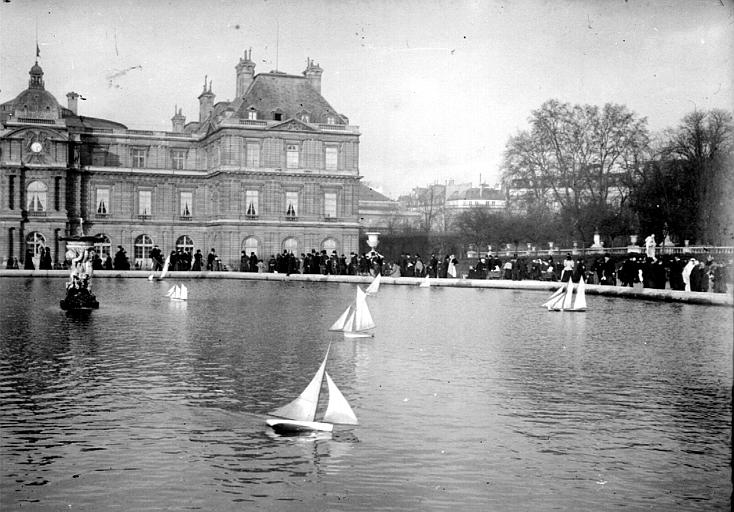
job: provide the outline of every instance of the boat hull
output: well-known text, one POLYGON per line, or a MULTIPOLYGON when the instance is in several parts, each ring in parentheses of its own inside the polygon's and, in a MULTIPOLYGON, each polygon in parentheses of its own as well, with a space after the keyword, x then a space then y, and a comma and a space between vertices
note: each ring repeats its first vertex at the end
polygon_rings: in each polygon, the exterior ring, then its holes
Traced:
POLYGON ((345 338, 367 338, 374 337, 374 334, 365 332, 345 332, 343 333, 345 338))
POLYGON ((266 422, 276 433, 285 434, 290 434, 307 433, 316 431, 329 432, 333 431, 333 424, 320 422, 277 419, 267 419, 266 422))

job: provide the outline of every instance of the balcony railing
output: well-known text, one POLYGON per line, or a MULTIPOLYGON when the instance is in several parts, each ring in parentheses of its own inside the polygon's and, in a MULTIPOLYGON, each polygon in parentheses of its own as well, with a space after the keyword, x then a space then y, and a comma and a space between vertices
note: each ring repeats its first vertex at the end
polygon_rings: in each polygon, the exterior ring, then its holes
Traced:
POLYGON ((259 215, 255 214, 246 214, 245 217, 248 220, 255 220, 259 219, 259 215))
POLYGON ((147 214, 138 214, 137 217, 139 220, 143 220, 143 221, 152 219, 151 218, 151 215, 147 214))
POLYGON ((47 215, 46 211, 30 210, 28 212, 28 216, 31 217, 44 217, 47 215))
POLYGON ((109 214, 107 213, 95 213, 95 218, 100 219, 105 219, 109 217, 109 214))
POLYGON ((180 217, 179 215, 179 220, 182 221, 192 221, 192 216, 190 215, 181 215, 180 217))

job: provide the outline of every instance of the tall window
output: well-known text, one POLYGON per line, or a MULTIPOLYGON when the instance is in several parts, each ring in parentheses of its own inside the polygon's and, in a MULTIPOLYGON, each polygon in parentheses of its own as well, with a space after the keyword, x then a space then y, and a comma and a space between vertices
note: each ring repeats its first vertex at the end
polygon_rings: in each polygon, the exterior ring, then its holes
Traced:
POLYGON ((111 242, 108 236, 104 234, 97 234, 96 237, 104 239, 103 241, 94 243, 95 251, 100 255, 107 255, 109 258, 111 254, 111 242))
POLYGON ((325 154, 325 166, 326 170, 337 170, 338 164, 338 154, 337 147, 326 147, 325 154))
POLYGON ((61 208, 61 177, 54 177, 54 209, 58 212, 61 208))
POLYGON ((180 170, 184 169, 184 165, 186 156, 185 150, 172 150, 171 156, 173 169, 180 170))
POLYGON ((293 217, 293 218, 297 217, 298 205, 298 192, 286 192, 286 216, 289 217, 293 217))
POLYGON ((260 145, 255 142, 248 142, 246 145, 246 167, 260 167, 260 145))
POLYGON ((101 215, 105 215, 109 213, 109 206, 110 190, 107 188, 98 188, 96 194, 96 213, 101 215))
POLYGON ((185 217, 191 217, 193 208, 193 192, 180 192, 180 216, 185 217))
POLYGON ((142 234, 135 239, 134 246, 134 257, 135 263, 138 268, 146 268, 151 265, 149 255, 150 251, 153 247, 153 243, 151 237, 146 234, 142 234))
POLYGON ((9 209, 13 210, 15 205, 14 203, 15 195, 15 177, 16 176, 12 175, 8 177, 8 205, 9 209))
POLYGON ((139 148, 132 148, 132 166, 138 168, 145 168, 146 153, 145 149, 139 148))
POLYGON ((324 213, 325 217, 331 217, 333 218, 337 216, 337 194, 334 192, 324 192, 324 213))
POLYGON ((288 168, 290 169, 299 167, 299 150, 297 145, 289 144, 287 147, 287 159, 286 163, 288 168))
POLYGON ((257 113, 255 110, 252 110, 248 111, 248 120, 257 120, 257 113))
POLYGON ((246 215, 252 217, 259 215, 259 191, 255 190, 246 190, 246 215))
POLYGON ((32 232, 27 235, 26 240, 27 256, 30 253, 32 253, 31 257, 35 259, 34 263, 37 269, 38 268, 38 264, 41 253, 46 246, 45 241, 45 237, 40 233, 36 232, 32 232))
POLYGON ((283 243, 283 249, 290 253, 297 254, 298 254, 298 243, 297 239, 291 237, 286 239, 285 239, 283 243))
POLYGON ((47 186, 43 183, 39 181, 33 181, 28 185, 27 192, 27 210, 33 212, 45 212, 47 205, 47 186))
POLYGON ((139 215, 150 216, 152 213, 152 191, 148 190, 140 190, 138 194, 139 196, 138 213, 139 215))
POLYGON ((96 146, 92 148, 92 166, 105 166, 106 162, 106 156, 108 152, 106 147, 96 146))
POLYGON ((259 249, 259 243, 256 238, 251 236, 245 239, 243 245, 243 249, 248 257, 254 252, 257 257, 259 249))
POLYGON ((335 117, 333 116, 327 116, 327 124, 330 125, 334 125, 335 123, 335 117))

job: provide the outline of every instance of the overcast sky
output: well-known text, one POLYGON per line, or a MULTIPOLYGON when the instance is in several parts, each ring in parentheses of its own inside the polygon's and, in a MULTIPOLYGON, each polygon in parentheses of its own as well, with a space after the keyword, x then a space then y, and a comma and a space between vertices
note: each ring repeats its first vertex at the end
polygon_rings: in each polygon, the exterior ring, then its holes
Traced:
POLYGON ((46 87, 65 106, 67 92, 74 90, 88 99, 80 103, 80 114, 120 121, 130 128, 170 130, 175 104, 182 108, 188 121, 198 119, 198 100, 205 74, 212 80, 216 101, 234 99, 236 62, 249 47, 258 73, 275 69, 300 75, 309 56, 323 67, 322 94, 333 107, 361 129, 360 171, 366 181, 394 198, 416 186, 453 179, 464 182, 496 184, 507 138, 526 127, 530 112, 552 97, 570 103, 603 105, 608 102, 624 104, 648 121, 652 131, 672 126, 693 109, 733 108, 734 2, 730 0, 467 1, 329 0, 259 1, 13 0, 0 3, 0 103, 10 100, 27 87, 28 72, 35 59, 36 24, 46 87))

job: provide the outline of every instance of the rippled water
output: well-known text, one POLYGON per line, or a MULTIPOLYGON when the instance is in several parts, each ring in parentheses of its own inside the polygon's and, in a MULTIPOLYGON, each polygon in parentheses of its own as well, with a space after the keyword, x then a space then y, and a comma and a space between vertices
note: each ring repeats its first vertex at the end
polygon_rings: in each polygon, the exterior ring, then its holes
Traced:
POLYGON ((732 310, 727 308, 635 301, 591 296, 587 313, 550 313, 539 307, 548 294, 525 291, 385 286, 369 302, 378 327, 374 339, 348 340, 326 330, 353 298, 354 284, 207 280, 189 280, 189 303, 171 303, 163 295, 171 283, 97 278, 94 288, 102 307, 85 318, 66 316, 57 305, 63 293, 62 279, 2 278, 0 282, 0 509, 5 510, 421 510, 702 510, 729 509, 731 492, 732 310), (329 372, 352 405, 361 425, 337 428, 332 436, 280 438, 264 426, 265 413, 297 396, 315 372, 330 342, 329 372))

